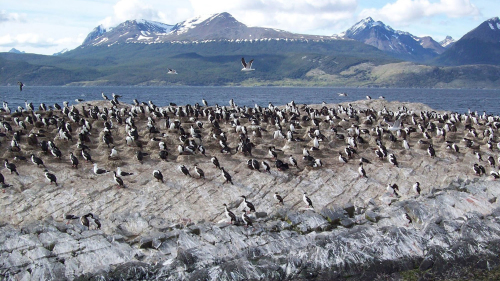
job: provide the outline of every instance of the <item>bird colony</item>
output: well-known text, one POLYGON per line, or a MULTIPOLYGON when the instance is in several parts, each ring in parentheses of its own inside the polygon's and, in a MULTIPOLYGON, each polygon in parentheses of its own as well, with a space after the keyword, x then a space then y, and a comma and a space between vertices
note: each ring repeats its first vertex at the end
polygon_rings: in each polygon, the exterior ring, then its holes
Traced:
MULTIPOLYGON (((269 221, 284 221, 294 224, 289 214, 293 212, 325 221, 325 209, 346 208, 348 213, 341 224, 347 228, 368 223, 390 224, 406 228, 420 227, 426 219, 397 202, 425 202, 438 192, 465 182, 494 182, 498 177, 498 158, 500 154, 499 117, 473 112, 464 113, 438 112, 422 104, 411 104, 374 99, 340 104, 296 104, 292 101, 286 105, 240 106, 232 99, 225 105, 211 104, 204 99, 201 104, 158 106, 151 102, 134 101, 127 105, 115 93, 111 100, 103 93, 103 101, 69 103, 35 106, 27 101, 25 106, 12 110, 5 101, 1 114, 1 140, 0 155, 5 163, 0 176, 3 191, 0 195, 2 222, 18 228, 36 221, 50 220, 69 223, 69 227, 80 233, 91 231, 132 238, 151 230, 151 224, 172 224, 184 227, 205 223, 243 229, 250 232, 260 231, 269 221), (390 217, 374 219, 373 210, 382 206, 391 207, 390 217)), ((448 215, 459 217, 469 208, 450 210, 448 215)), ((496 197, 485 201, 495 205, 496 197)), ((317 226, 304 231, 315 230, 317 226)))

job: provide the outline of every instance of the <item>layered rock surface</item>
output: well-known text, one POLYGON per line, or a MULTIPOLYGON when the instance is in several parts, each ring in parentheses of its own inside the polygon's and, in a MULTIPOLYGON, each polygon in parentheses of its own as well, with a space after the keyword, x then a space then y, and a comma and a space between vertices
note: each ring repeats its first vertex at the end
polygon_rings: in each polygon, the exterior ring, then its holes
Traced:
MULTIPOLYGON (((12 151, 4 144, 1 150, 4 158, 34 153, 44 160, 46 168, 57 176, 58 186, 52 185, 44 178, 43 168, 29 162, 15 161, 20 175, 11 174, 5 169, 1 170, 9 187, 0 196, 2 215, 0 219, 0 273, 8 279, 108 279, 232 280, 333 279, 352 278, 364 280, 398 276, 404 272, 428 278, 459 277, 469 265, 489 270, 498 267, 499 235, 498 182, 491 177, 475 175, 470 167, 477 162, 492 170, 485 162, 478 162, 473 151, 481 151, 485 160, 489 154, 497 158, 498 148, 486 149, 487 138, 466 136, 475 140, 471 148, 464 147, 465 126, 470 125, 481 133, 488 121, 456 123, 458 132, 449 132, 445 138, 431 134, 437 156, 433 159, 426 153, 427 146, 418 143, 423 137, 419 130, 409 136, 410 150, 402 149, 401 138, 391 143, 386 132, 381 139, 389 152, 397 156, 399 168, 375 156, 375 135, 371 129, 379 123, 385 126, 380 115, 373 125, 365 124, 363 115, 357 120, 339 112, 340 119, 320 123, 319 128, 326 138, 311 155, 322 160, 323 167, 314 168, 301 158, 303 147, 310 148, 313 142, 307 135, 308 130, 315 127, 311 121, 298 121, 296 137, 304 142, 273 139, 275 125, 261 120, 262 137, 251 134, 257 127, 244 118, 238 120, 250 130, 249 138, 254 144, 251 156, 236 151, 239 135, 230 123, 220 122, 232 154, 222 154, 217 140, 212 138, 210 123, 203 116, 198 119, 206 124, 200 130, 207 155, 178 153, 179 131, 166 128, 164 118, 155 118, 157 127, 166 135, 148 133, 146 127, 148 113, 135 118, 143 151, 149 153, 141 164, 134 157, 138 145, 127 146, 125 142, 125 126, 113 121, 114 144, 119 152, 118 158, 108 158, 109 148, 102 141, 102 120, 92 120, 92 142, 88 143, 93 160, 99 167, 114 171, 118 166, 134 175, 123 177, 125 188, 117 188, 111 173, 99 175, 92 173, 93 165, 82 160, 76 142, 54 139, 63 154, 63 159, 59 160, 22 140, 20 152, 12 151), (371 131, 362 135, 366 143, 358 143, 357 155, 345 164, 338 163, 338 152, 344 150, 346 142, 337 138, 336 134, 348 135, 352 122, 371 131), (252 213, 253 227, 246 227, 239 221, 233 226, 224 215, 224 202, 239 218, 244 207, 240 195, 245 195, 256 207, 256 213, 252 213), (278 147, 278 158, 286 162, 291 154, 298 160, 298 168, 278 171, 268 153, 268 146, 278 147), (84 215, 90 212, 98 217, 103 227, 99 230, 91 221, 90 230, 76 220, 67 225, 62 214, 84 215), (250 157, 271 164, 271 173, 249 169, 246 162, 250 157), (216 155, 221 165, 230 173, 234 184, 225 183, 221 173, 210 161, 210 155, 216 155), (158 158, 159 147, 152 137, 158 137, 167 143, 169 154, 167 162, 158 158), (358 157, 366 157, 372 163, 364 165, 368 178, 358 177, 358 157), (70 150, 80 157, 80 166, 72 169, 67 156, 70 150), (387 193, 386 185, 397 183, 400 197, 387 193), (314 210, 308 209, 301 199, 305 191, 314 204, 314 210), (447 149, 445 139, 461 146, 459 154, 447 149), (205 179, 196 178, 193 167, 195 163, 205 171, 205 179), (164 174, 164 183, 155 180, 151 173, 158 168, 164 174), (192 177, 185 176, 177 169, 181 163, 188 167, 192 177), (423 189, 420 197, 411 190, 417 180, 423 189), (278 205, 273 198, 274 191, 284 197, 284 205, 278 205), (411 217, 411 224, 402 216, 406 213, 411 217)), ((404 106, 416 114, 433 110, 423 105, 371 100, 351 103, 357 111, 369 108, 396 112, 404 106)), ((39 125, 28 127, 27 131, 44 133, 46 139, 53 139, 58 128, 39 125)), ((171 121, 178 118, 187 132, 194 122, 188 117, 176 117, 170 112, 171 121)), ((109 102, 90 102, 100 108, 110 107, 109 102)), ((5 120, 15 127, 13 116, 5 115, 5 120)), ((72 124, 75 133, 79 130, 78 124, 72 124)), ((8 132, 4 143, 12 137, 8 132)), ((411 126, 409 118, 404 126, 411 126)), ((440 128, 444 124, 433 121, 440 128)))

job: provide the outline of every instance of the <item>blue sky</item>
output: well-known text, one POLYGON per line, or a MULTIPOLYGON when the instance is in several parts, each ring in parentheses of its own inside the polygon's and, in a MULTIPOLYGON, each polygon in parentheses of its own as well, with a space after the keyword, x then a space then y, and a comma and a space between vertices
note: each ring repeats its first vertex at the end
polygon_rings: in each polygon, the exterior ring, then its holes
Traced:
POLYGON ((494 0, 394 0, 390 1, 370 0, 193 0, 186 1, 160 0, 69 0, 65 1, 55 0, 1 0, 0 11, 0 52, 6 52, 13 48, 30 53, 51 55, 64 49, 73 49, 81 44, 89 32, 101 23, 110 28, 128 19, 142 19, 153 20, 169 24, 174 24, 195 16, 224 12, 229 12, 239 21, 249 26, 257 26, 277 28, 298 33, 329 35, 341 33, 361 19, 370 16, 375 20, 379 20, 398 30, 407 31, 418 36, 430 35, 438 41, 449 35, 457 39, 489 18, 499 16, 500 8, 500 1, 494 0))

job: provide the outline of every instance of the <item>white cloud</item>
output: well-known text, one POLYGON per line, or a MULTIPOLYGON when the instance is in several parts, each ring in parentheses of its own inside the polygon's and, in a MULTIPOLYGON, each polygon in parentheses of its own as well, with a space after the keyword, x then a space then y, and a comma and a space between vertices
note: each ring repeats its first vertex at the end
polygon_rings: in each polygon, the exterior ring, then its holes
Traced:
MULTIPOLYGON (((174 24, 193 15, 191 10, 183 6, 186 5, 170 5, 170 3, 166 3, 167 5, 153 5, 145 3, 145 1, 135 0, 119 0, 113 7, 113 15, 105 18, 101 23, 106 27, 113 27, 127 20, 138 19, 143 19, 157 21, 169 24, 174 24), (163 6, 168 9, 164 12, 159 9, 159 7, 163 6)), ((156 1, 150 1, 147 3, 152 3, 156 1)))
POLYGON ((13 47, 20 48, 24 47, 39 48, 44 48, 53 47, 61 45, 74 45, 80 42, 79 40, 72 37, 66 37, 54 39, 52 38, 45 38, 39 34, 29 33, 25 33, 21 34, 16 34, 15 36, 8 34, 0 37, 0 47, 13 47))
POLYGON ((313 30, 323 29, 328 26, 336 24, 342 20, 352 17, 357 7, 357 0, 251 0, 241 0, 237 1, 225 0, 214 1, 198 0, 190 0, 191 5, 195 15, 228 12, 238 20, 249 26, 260 26, 277 28, 295 32, 309 32, 313 30))
POLYGON ((390 23, 405 25, 407 25, 417 20, 438 16, 445 16, 450 18, 467 17, 467 16, 476 17, 480 15, 479 9, 469 0, 446 0, 434 1, 432 2, 428 0, 396 0, 398 1, 386 5, 379 9, 372 8, 362 10, 359 15, 361 19, 370 16, 377 20, 381 20, 390 23))
POLYGON ((8 13, 4 10, 1 10, 0 13, 0 23, 5 22, 10 22, 8 21, 17 22, 25 22, 26 20, 26 16, 25 14, 13 13, 8 13))

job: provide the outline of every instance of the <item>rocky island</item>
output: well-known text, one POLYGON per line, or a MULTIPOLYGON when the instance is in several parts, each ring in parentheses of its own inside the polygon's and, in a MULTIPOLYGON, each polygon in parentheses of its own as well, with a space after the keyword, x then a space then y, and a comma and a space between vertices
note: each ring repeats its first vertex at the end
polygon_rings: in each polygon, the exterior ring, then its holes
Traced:
POLYGON ((496 271, 499 264, 500 244, 498 162, 500 120, 498 116, 474 113, 437 112, 423 104, 365 100, 350 103, 306 105, 290 103, 286 105, 248 108, 239 106, 232 101, 227 107, 206 104, 157 106, 151 103, 123 104, 116 95, 113 99, 34 109, 29 103, 22 111, 10 112, 7 105, 2 112, 1 160, 6 159, 0 196, 0 275, 7 280, 388 280, 473 279, 496 271), (252 213, 245 201, 251 202, 255 209, 252 213), (283 200, 283 205, 275 199, 276 192, 283 200), (224 204, 236 217, 228 216, 224 204), (37 164, 32 157, 41 159, 44 164, 37 164), (70 161, 71 152, 79 164, 70 161))

